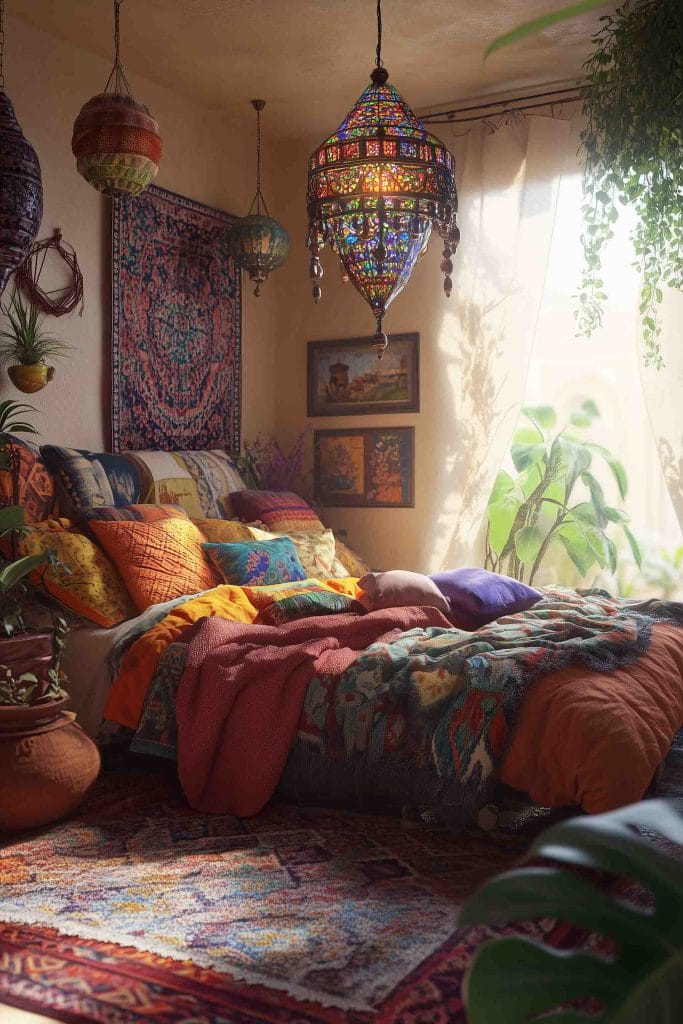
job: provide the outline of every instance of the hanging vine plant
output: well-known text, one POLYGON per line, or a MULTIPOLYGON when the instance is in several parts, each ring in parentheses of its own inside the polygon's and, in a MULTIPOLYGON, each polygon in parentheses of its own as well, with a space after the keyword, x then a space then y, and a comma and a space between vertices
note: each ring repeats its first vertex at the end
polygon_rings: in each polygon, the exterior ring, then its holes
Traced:
MULTIPOLYGON (((628 0, 613 13, 601 17, 601 28, 593 38, 595 50, 584 66, 586 77, 581 91, 587 124, 581 135, 585 158, 582 244, 585 258, 576 320, 586 337, 602 324, 602 304, 607 297, 601 277, 601 258, 606 242, 612 237, 620 206, 631 206, 637 217, 632 236, 637 266, 642 278, 640 310, 647 365, 663 365, 658 341, 661 326, 658 316, 664 285, 683 290, 683 3, 679 0, 628 0)), ((485 56, 556 24, 607 5, 607 0, 582 0, 576 4, 544 14, 493 40, 485 56)))
POLYGON ((636 222, 632 235, 637 267, 641 275, 640 314, 648 364, 663 365, 658 340, 660 325, 657 309, 663 298, 663 285, 683 289, 683 6, 680 0, 628 0, 614 13, 601 17, 601 27, 593 40, 597 48, 584 66, 587 80, 581 91, 587 123, 581 135, 585 158, 583 220, 584 270, 581 283, 577 319, 581 331, 588 336, 602 323, 602 304, 606 296, 600 274, 601 256, 606 242, 612 237, 620 206, 629 206, 635 211, 636 222))

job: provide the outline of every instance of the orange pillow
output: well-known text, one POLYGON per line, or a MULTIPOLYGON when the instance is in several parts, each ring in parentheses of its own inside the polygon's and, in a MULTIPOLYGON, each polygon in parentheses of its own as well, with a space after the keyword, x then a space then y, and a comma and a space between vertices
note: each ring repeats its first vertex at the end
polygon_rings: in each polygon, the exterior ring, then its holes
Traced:
POLYGON ((152 605, 210 589, 221 582, 206 559, 202 547, 204 537, 189 519, 167 519, 154 522, 124 521, 91 521, 89 525, 97 539, 116 565, 138 610, 143 611, 152 605))

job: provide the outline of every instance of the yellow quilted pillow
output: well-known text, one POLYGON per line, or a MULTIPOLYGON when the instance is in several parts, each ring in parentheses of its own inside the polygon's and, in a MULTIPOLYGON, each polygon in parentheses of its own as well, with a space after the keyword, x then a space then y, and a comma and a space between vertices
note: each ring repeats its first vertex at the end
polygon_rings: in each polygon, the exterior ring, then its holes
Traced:
MULTIPOLYGON (((300 561, 308 577, 322 579, 349 577, 349 573, 336 557, 335 537, 332 531, 328 529, 318 533, 304 533, 298 532, 285 534, 293 543, 300 561)), ((257 540, 273 539, 284 535, 271 533, 249 525, 248 529, 252 537, 257 540)))
POLYGON ((196 518, 192 520, 207 540, 212 543, 232 543, 254 539, 247 525, 239 521, 210 518, 196 518))
POLYGON ((18 540, 18 551, 20 555, 36 554, 48 550, 53 551, 57 559, 69 569, 47 567, 36 571, 36 576, 48 594, 60 603, 96 625, 110 627, 136 615, 136 610, 122 579, 112 562, 92 540, 76 530, 66 528, 67 520, 47 520, 34 526, 18 540))

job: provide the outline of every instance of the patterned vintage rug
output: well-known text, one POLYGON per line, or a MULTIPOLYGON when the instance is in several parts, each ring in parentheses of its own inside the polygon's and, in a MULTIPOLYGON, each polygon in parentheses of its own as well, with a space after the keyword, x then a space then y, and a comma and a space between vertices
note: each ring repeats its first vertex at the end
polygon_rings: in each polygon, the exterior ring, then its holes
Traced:
POLYGON ((512 864, 527 844, 520 836, 453 836, 388 819, 273 805, 253 820, 206 816, 189 811, 175 783, 158 775, 106 775, 79 816, 40 833, 4 844, 0 853, 0 945, 0 1001, 68 1021, 218 1024, 334 1024, 348 1022, 455 1024, 463 1020, 460 980, 472 953, 489 932, 457 929, 458 910, 467 895, 486 877, 512 864))

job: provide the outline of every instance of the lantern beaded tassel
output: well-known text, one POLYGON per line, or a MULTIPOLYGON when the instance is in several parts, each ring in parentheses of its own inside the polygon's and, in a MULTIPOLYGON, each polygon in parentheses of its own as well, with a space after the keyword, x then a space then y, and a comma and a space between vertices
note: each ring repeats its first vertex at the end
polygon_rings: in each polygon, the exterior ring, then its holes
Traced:
POLYGON ((256 297, 260 296, 260 286, 267 279, 270 272, 283 264, 287 257, 290 245, 289 235, 284 227, 276 220, 270 216, 261 188, 261 136, 260 115, 265 105, 265 100, 258 99, 251 101, 257 115, 257 187, 248 215, 235 221, 229 231, 227 241, 229 251, 237 265, 248 272, 250 280, 256 283, 254 293, 256 297), (265 212, 261 213, 261 203, 265 212), (256 213, 252 212, 256 205, 256 213))
POLYGON ((156 175, 162 153, 162 143, 158 125, 145 105, 135 100, 126 77, 120 57, 120 30, 119 25, 121 0, 114 0, 115 30, 115 63, 103 93, 96 95, 83 106, 75 122, 72 141, 72 150, 76 158, 79 173, 100 192, 115 198, 136 196, 143 191, 156 175))
POLYGON ((387 307, 406 285, 418 258, 426 248, 434 227, 445 241, 441 269, 445 275, 444 290, 448 297, 452 289, 452 260, 460 235, 456 224, 457 202, 453 156, 439 140, 425 129, 389 81, 381 57, 382 24, 380 0, 377 4, 378 37, 376 63, 368 86, 335 133, 319 146, 309 160, 307 203, 309 220, 308 245, 311 253, 310 274, 315 302, 320 301, 323 270, 319 254, 327 241, 340 258, 346 275, 369 304, 376 319, 376 332, 373 343, 380 360, 388 342, 381 326, 387 307))
POLYGON ((43 198, 40 166, 36 153, 24 136, 17 121, 13 105, 4 90, 3 58, 4 54, 4 0, 0 0, 0 293, 1 295, 11 275, 26 256, 35 238, 42 218, 43 198))

